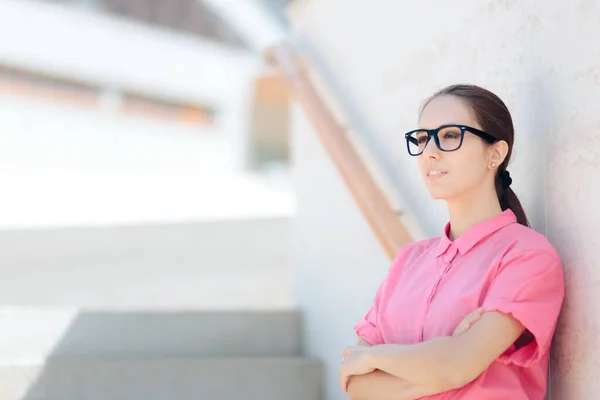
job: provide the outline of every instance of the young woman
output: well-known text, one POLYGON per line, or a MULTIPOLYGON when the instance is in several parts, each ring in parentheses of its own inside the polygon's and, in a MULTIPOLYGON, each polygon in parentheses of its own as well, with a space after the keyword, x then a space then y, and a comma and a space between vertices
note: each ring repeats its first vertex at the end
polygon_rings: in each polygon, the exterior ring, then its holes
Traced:
POLYGON ((405 134, 409 154, 416 157, 422 177, 431 197, 447 201, 450 220, 441 236, 403 246, 378 290, 372 307, 355 328, 359 338, 359 345, 344 350, 340 372, 342 389, 353 400, 449 399, 472 400, 542 400, 546 393, 549 350, 564 296, 564 280, 562 268, 557 252, 544 236, 529 228, 525 213, 511 186, 512 180, 507 169, 514 142, 514 130, 510 113, 500 98, 485 89, 470 85, 454 85, 441 90, 426 101, 421 110, 418 128, 405 134))

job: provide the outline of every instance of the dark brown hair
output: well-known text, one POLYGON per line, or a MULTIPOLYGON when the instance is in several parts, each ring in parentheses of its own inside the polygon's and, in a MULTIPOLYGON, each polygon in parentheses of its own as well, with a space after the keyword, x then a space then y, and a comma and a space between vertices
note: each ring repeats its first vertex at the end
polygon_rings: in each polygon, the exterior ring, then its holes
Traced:
POLYGON ((508 145, 508 153, 503 163, 498 167, 495 182, 496 191, 502 210, 511 209, 517 217, 518 223, 529 227, 529 223, 524 210, 514 191, 510 187, 504 188, 501 177, 506 169, 511 157, 514 141, 514 128, 510 112, 502 100, 492 92, 474 85, 458 84, 441 89, 425 101, 421 107, 420 114, 431 101, 440 96, 449 95, 455 96, 466 102, 470 107, 475 118, 482 130, 500 140, 506 141, 508 145))

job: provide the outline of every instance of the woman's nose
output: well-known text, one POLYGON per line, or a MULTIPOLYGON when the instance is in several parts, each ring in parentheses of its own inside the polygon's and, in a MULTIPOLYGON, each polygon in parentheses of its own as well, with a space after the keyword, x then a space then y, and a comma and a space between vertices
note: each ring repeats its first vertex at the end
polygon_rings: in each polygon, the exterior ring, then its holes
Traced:
POLYGON ((422 154, 427 156, 430 157, 437 157, 440 151, 437 146, 433 137, 431 137, 429 141, 427 143, 424 149, 422 154))

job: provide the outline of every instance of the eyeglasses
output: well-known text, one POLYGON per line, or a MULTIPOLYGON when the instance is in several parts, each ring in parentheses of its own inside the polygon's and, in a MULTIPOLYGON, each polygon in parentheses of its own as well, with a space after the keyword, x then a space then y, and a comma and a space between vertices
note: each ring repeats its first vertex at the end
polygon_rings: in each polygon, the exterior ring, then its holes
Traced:
POLYGON ((498 139, 491 135, 481 130, 464 125, 443 125, 436 129, 427 130, 425 129, 419 129, 411 131, 405 134, 408 152, 412 156, 418 156, 422 153, 433 136, 436 146, 442 151, 449 152, 458 150, 462 146, 465 130, 480 137, 490 143, 495 143, 498 139))

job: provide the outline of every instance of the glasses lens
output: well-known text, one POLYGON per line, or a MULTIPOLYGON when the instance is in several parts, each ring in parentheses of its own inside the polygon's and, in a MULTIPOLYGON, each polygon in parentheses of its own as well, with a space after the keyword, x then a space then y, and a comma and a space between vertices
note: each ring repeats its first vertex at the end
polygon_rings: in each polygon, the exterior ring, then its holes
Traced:
POLYGON ((452 151, 457 149, 460 147, 462 139, 462 132, 460 128, 456 127, 448 127, 444 128, 438 132, 439 142, 441 150, 448 151, 452 151))
POLYGON ((414 131, 407 137, 409 154, 412 155, 418 155, 422 153, 427 144, 428 136, 428 132, 424 130, 420 131, 414 131))

